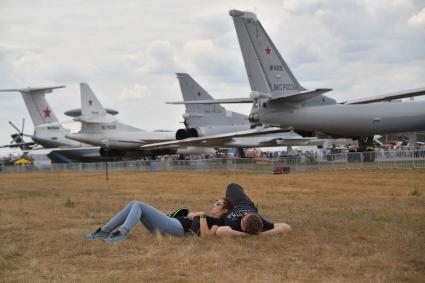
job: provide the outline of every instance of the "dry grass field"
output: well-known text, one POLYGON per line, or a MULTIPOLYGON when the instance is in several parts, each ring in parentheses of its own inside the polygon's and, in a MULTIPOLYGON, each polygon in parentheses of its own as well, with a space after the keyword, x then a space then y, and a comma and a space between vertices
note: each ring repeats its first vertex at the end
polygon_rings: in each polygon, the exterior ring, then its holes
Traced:
POLYGON ((0 282, 37 282, 44 281, 63 282, 134 281, 143 282, 425 282, 425 171, 348 171, 282 175, 225 173, 111 173, 107 182, 101 173, 0 174, 0 282), (129 241, 107 245, 101 240, 86 241, 82 235, 93 231, 130 200, 143 200, 167 212, 184 205, 195 210, 209 210, 216 197, 223 196, 228 182, 240 183, 257 204, 263 215, 272 221, 288 222, 294 229, 293 233, 284 237, 228 239, 184 237, 176 238, 149 234, 139 223, 130 234, 129 241))

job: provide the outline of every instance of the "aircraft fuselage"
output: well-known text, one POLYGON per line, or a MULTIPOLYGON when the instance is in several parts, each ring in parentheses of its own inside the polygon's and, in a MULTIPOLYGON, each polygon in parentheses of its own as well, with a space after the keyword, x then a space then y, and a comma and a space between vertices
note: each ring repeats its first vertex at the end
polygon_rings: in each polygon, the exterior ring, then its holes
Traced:
POLYGON ((67 138, 78 141, 98 146, 105 147, 113 149, 122 150, 137 150, 142 144, 146 144, 164 141, 174 140, 174 132, 156 132, 134 131, 130 131, 128 132, 115 132, 93 133, 76 133, 68 135, 67 134, 67 138))
POLYGON ((400 102, 351 105, 338 104, 319 106, 301 107, 291 106, 283 107, 281 104, 279 107, 271 105, 267 108, 263 108, 258 112, 261 123, 274 126, 279 126, 284 128, 291 127, 297 130, 316 132, 328 134, 337 137, 365 137, 377 134, 383 134, 425 130, 425 101, 417 101, 413 102, 400 102))

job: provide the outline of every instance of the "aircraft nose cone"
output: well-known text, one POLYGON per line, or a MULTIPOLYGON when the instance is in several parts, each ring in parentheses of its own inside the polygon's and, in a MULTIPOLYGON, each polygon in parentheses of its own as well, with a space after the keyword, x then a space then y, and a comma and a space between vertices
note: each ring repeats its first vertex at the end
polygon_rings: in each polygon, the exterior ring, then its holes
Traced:
POLYGON ((244 15, 245 13, 241 11, 234 9, 229 11, 230 16, 235 17, 239 17, 244 15))

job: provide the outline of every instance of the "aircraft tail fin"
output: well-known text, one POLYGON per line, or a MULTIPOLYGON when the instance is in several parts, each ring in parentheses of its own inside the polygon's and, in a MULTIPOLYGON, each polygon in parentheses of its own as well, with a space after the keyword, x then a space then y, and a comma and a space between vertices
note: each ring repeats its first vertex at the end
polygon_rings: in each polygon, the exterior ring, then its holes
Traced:
MULTIPOLYGON (((190 128, 232 124, 247 124, 247 117, 245 115, 227 110, 219 104, 213 103, 215 104, 185 104, 186 110, 184 116, 186 125, 190 128)), ((183 73, 177 73, 177 78, 178 78, 184 102, 185 101, 189 101, 193 102, 200 101, 214 101, 214 98, 193 79, 189 74, 183 73)))
MULTIPOLYGON (((211 100, 215 99, 211 95, 194 80, 189 74, 185 73, 177 73, 177 77, 179 81, 180 87, 184 102, 185 101, 211 100)), ((225 108, 220 105, 194 104, 189 105, 189 103, 186 107, 186 113, 193 114, 197 114, 212 113, 219 111, 225 112, 225 108)))
POLYGON ((53 88, 54 89, 62 88, 66 86, 54 86, 56 87, 33 88, 28 87, 23 89, 6 89, 0 90, 2 92, 9 92, 16 91, 21 93, 34 125, 34 126, 38 126, 44 124, 48 124, 57 122, 58 120, 48 103, 44 94, 52 92, 53 88))
POLYGON ((299 83, 275 46, 258 19, 255 14, 248 12, 244 12, 232 9, 229 13, 233 19, 244 61, 248 77, 252 91, 266 93, 270 93, 274 96, 288 95, 306 90, 299 83))
POLYGON ((80 83, 81 106, 81 115, 84 116, 93 116, 106 115, 107 113, 105 109, 97 98, 96 96, 87 83, 80 83))

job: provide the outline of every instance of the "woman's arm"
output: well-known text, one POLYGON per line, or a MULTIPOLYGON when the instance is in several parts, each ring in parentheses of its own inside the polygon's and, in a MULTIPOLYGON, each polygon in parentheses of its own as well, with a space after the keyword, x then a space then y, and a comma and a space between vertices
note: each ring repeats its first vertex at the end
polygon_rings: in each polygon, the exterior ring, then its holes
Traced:
POLYGON ((198 217, 200 217, 199 222, 200 220, 200 237, 205 237, 210 235, 214 235, 217 228, 217 226, 215 225, 210 228, 212 229, 209 229, 205 214, 202 214, 198 217))
POLYGON ((203 211, 200 211, 196 212, 190 212, 187 216, 187 218, 191 219, 189 220, 194 220, 195 217, 199 217, 200 215, 205 214, 203 211))

